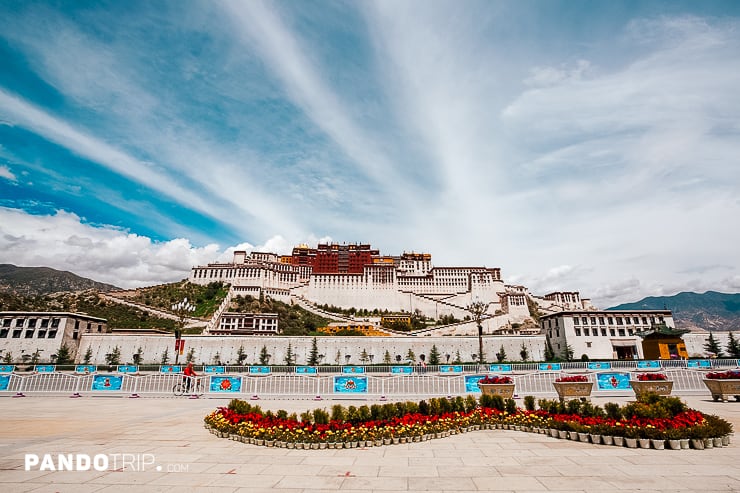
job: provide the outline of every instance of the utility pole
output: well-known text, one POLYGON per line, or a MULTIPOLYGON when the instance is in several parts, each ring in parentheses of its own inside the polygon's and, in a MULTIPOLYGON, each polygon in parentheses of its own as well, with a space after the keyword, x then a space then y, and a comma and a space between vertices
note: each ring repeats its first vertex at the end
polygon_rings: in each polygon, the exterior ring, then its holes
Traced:
POLYGON ((484 361, 483 344, 482 334, 483 334, 481 321, 484 314, 488 308, 490 303, 484 303, 478 300, 476 300, 468 305, 466 309, 470 312, 477 326, 479 343, 479 364, 483 365, 484 361))
POLYGON ((175 338, 175 364, 178 364, 180 352, 184 345, 184 341, 181 340, 182 331, 185 325, 185 320, 189 313, 194 312, 196 308, 193 304, 189 303, 186 296, 183 300, 172 305, 172 311, 178 316, 178 325, 174 332, 175 338))

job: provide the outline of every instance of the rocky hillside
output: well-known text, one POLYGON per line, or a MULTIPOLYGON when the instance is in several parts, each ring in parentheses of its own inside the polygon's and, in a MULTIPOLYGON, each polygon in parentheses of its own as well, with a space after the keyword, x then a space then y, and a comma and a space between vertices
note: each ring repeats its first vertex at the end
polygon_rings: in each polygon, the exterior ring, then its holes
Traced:
POLYGON ((63 292, 73 292, 93 289, 97 291, 105 292, 118 288, 114 286, 78 276, 68 271, 61 271, 46 267, 20 267, 10 264, 0 264, 0 292, 11 293, 24 296, 40 296, 63 292))
POLYGON ((655 309, 668 309, 672 310, 677 327, 691 329, 699 328, 708 330, 725 331, 740 331, 740 293, 730 294, 709 291, 704 293, 683 292, 673 296, 647 297, 637 302, 623 304, 610 308, 614 310, 655 309))

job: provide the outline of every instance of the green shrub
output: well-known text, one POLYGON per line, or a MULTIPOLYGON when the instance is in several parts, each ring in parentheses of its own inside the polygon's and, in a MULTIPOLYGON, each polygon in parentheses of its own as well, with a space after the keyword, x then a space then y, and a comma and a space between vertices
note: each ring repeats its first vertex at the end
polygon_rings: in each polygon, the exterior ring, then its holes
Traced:
POLYGON ((505 401, 505 409, 508 414, 512 415, 516 413, 517 409, 516 402, 511 398, 507 398, 505 401))
POLYGON ((530 395, 524 397, 524 405, 526 410, 530 411, 534 411, 535 409, 535 397, 530 395))
POLYGON ((239 414, 246 414, 251 412, 252 406, 247 402, 243 400, 237 399, 232 399, 229 403, 227 407, 229 410, 239 414))
POLYGON ((342 422, 346 420, 346 411, 343 406, 339 404, 332 405, 331 419, 342 422))
POLYGON ((618 404, 609 402, 604 405, 604 409, 607 416, 608 417, 615 420, 620 420, 623 416, 622 410, 618 404))

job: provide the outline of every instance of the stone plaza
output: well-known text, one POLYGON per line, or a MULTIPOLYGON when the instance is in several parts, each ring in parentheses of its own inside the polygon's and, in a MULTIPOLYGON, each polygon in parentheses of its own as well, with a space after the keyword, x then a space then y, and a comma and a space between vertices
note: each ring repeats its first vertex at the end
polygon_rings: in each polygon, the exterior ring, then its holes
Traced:
MULTIPOLYGON (((0 492, 157 492, 162 491, 233 492, 410 491, 585 492, 611 492, 740 491, 740 443, 735 438, 728 447, 706 450, 653 450, 594 445, 510 430, 481 430, 425 442, 355 449, 299 450, 256 446, 218 438, 203 428, 203 417, 218 406, 226 406, 228 399, 89 397, 78 398, 52 397, 0 398, 0 411, 4 417, 0 440, 0 492), (40 458, 46 455, 57 469, 59 455, 79 454, 93 458, 104 454, 109 460, 106 470, 54 470, 42 463, 26 468, 29 455, 40 458)), ((713 402, 708 394, 681 397, 693 408, 721 416, 733 423, 736 431, 740 425, 740 404, 733 402, 713 402)), ((359 405, 368 401, 256 400, 265 409, 300 412, 337 403, 359 405)), ((593 398, 594 403, 623 402, 628 398, 593 398)))

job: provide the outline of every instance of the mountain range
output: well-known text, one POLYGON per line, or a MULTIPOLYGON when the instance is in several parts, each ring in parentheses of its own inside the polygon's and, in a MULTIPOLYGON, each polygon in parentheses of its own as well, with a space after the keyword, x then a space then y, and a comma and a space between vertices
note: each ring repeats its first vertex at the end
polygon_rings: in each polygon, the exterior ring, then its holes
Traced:
POLYGON ((56 293, 81 291, 90 289, 105 292, 117 289, 115 286, 84 278, 67 271, 61 271, 46 267, 20 267, 10 264, 0 264, 0 292, 5 292, 23 296, 43 296, 56 293))
POLYGON ((611 310, 642 310, 665 309, 671 310, 677 327, 689 329, 701 329, 721 331, 740 331, 740 293, 731 294, 712 291, 708 291, 704 293, 684 292, 671 296, 647 297, 637 302, 621 304, 608 309, 611 310))

